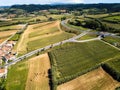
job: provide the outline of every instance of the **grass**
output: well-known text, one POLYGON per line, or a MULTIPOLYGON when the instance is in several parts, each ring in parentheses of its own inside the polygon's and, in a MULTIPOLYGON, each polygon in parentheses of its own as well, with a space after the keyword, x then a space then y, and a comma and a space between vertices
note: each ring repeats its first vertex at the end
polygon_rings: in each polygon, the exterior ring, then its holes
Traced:
POLYGON ((118 44, 116 46, 120 48, 120 38, 108 36, 103 39, 103 40, 113 45, 118 44))
POLYGON ((31 40, 28 44, 28 50, 30 51, 40 48, 44 47, 48 45, 56 43, 67 39, 72 37, 73 35, 74 34, 65 33, 67 32, 62 32, 62 33, 54 35, 55 36, 51 36, 39 39, 32 41, 31 40))
POLYGON ((18 41, 20 37, 21 34, 16 33, 12 38, 9 39, 13 41, 18 41))
POLYGON ((28 69, 28 63, 27 62, 29 61, 22 61, 14 65, 9 68, 8 73, 6 84, 6 89, 9 90, 24 90, 25 88, 25 83, 27 79, 28 69))
POLYGON ((120 29, 120 25, 115 23, 113 23, 102 21, 102 23, 107 25, 109 27, 117 29, 120 29))
POLYGON ((71 25, 67 23, 66 25, 69 27, 80 30, 88 30, 88 29, 81 26, 77 26, 71 25))
POLYGON ((65 82, 70 80, 78 76, 88 72, 89 71, 90 71, 98 66, 99 66, 99 64, 111 58, 115 57, 120 54, 120 52, 112 47, 107 45, 108 44, 103 43, 100 41, 90 41, 92 42, 78 43, 69 43, 65 44, 58 49, 51 51, 50 54, 51 61, 53 73, 54 73, 53 78, 55 78, 54 82, 61 84, 61 82, 65 82))
POLYGON ((96 38, 98 36, 95 34, 87 34, 78 39, 79 40, 83 40, 96 38))
POLYGON ((107 62, 106 64, 110 66, 111 67, 113 67, 111 68, 120 73, 120 57, 119 59, 115 59, 107 62))
POLYGON ((0 27, 0 31, 4 31, 13 30, 18 30, 22 28, 21 26, 16 25, 12 25, 10 26, 6 26, 0 27))
POLYGON ((120 16, 111 16, 103 18, 103 20, 108 21, 116 22, 120 22, 120 16))
POLYGON ((59 31, 59 29, 55 26, 56 27, 52 27, 50 28, 44 29, 38 32, 38 31, 33 32, 29 34, 29 36, 30 38, 42 35, 53 33, 59 31))

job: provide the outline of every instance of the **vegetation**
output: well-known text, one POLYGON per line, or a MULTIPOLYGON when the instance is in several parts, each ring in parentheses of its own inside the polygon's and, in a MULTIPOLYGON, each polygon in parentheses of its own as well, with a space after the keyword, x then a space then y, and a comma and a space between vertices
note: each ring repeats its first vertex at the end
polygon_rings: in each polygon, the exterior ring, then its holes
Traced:
POLYGON ((29 36, 30 38, 38 36, 48 34, 46 35, 50 34, 54 34, 52 33, 56 32, 60 30, 55 26, 56 27, 48 28, 47 30, 47 28, 43 30, 42 29, 39 33, 37 29, 36 31, 29 34, 29 36))
POLYGON ((120 82, 120 58, 116 58, 116 59, 111 60, 102 65, 103 69, 107 72, 115 79, 120 82))
POLYGON ((95 34, 87 34, 78 39, 79 40, 83 40, 95 38, 98 36, 95 34))
POLYGON ((28 69, 28 61, 24 60, 14 65, 9 68, 8 73, 6 84, 6 89, 9 90, 24 90, 25 88, 25 83, 27 79, 28 69))
POLYGON ((118 4, 73 4, 67 5, 69 4, 65 5, 51 5, 53 6, 49 5, 36 5, 32 4, 34 5, 14 5, 10 8, 13 9, 13 8, 16 9, 21 9, 27 12, 30 12, 42 10, 48 10, 52 13, 58 14, 63 13, 56 9, 63 9, 64 8, 68 11, 76 10, 77 11, 81 11, 83 12, 80 13, 87 12, 85 13, 96 14, 101 13, 112 12, 116 12, 114 11, 119 12, 120 5, 118 4), (89 11, 82 11, 82 10, 83 9, 90 9, 89 11), (93 8, 91 9, 89 8, 93 8))
POLYGON ((116 33, 120 33, 119 30, 120 28, 119 27, 117 28, 111 27, 113 26, 108 25, 100 20, 98 19, 93 18, 89 17, 87 17, 87 19, 83 21, 79 20, 80 19, 75 19, 71 21, 67 22, 70 24, 75 26, 79 26, 82 27, 80 26, 87 28, 88 28, 99 31, 111 32, 116 33))
POLYGON ((103 38, 103 40, 115 46, 120 48, 120 38, 118 37, 106 36, 108 37, 103 38))
POLYGON ((103 17, 102 19, 107 22, 114 23, 115 23, 119 24, 120 22, 120 15, 113 15, 111 16, 103 17))
POLYGON ((49 54, 51 62, 52 68, 52 76, 53 86, 55 86, 68 81, 72 79, 77 77, 78 76, 86 73, 98 67, 103 62, 120 54, 119 51, 99 41, 91 41, 93 42, 79 43, 68 43, 61 46, 57 49, 50 52, 49 54))
POLYGON ((13 41, 18 41, 20 37, 21 34, 16 33, 12 38, 9 39, 13 41))
POLYGON ((0 78, 0 90, 6 90, 5 83, 6 85, 6 79, 4 78, 0 78))
POLYGON ((74 35, 64 32, 51 36, 39 39, 31 41, 28 43, 28 51, 30 51, 40 48, 44 47, 48 45, 56 43, 67 39, 73 36, 74 35))

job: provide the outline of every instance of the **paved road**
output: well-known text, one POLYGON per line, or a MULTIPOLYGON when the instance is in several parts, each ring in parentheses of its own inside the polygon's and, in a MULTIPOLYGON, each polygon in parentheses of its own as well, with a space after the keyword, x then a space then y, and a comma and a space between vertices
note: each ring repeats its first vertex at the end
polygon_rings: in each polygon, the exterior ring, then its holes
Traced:
POLYGON ((78 35, 74 37, 60 42, 50 45, 44 47, 30 52, 26 54, 15 59, 11 62, 7 64, 3 65, 5 66, 0 66, 0 68, 1 68, 15 64, 20 61, 33 55, 39 53, 37 52, 41 52, 48 49, 52 48, 56 46, 58 46, 65 43, 70 42, 81 37, 85 35, 90 31, 88 30, 89 31, 85 31, 79 35, 78 35))
MULTIPOLYGON (((56 46, 58 46, 65 43, 69 42, 73 42, 77 39, 87 34, 87 32, 88 34, 90 30, 83 30, 82 33, 74 37, 60 42, 50 45, 47 46, 33 51, 26 54, 15 59, 11 62, 10 63, 3 65, 5 66, 0 66, 0 68, 1 68, 15 64, 20 61, 33 55, 39 53, 37 52, 41 52, 48 49, 52 48, 56 46)), ((65 21, 62 21, 61 24, 66 27, 66 28, 71 29, 71 28, 65 25, 65 21)), ((99 39, 101 38, 94 38, 96 39, 91 39, 94 40, 99 39)), ((87 41, 91 41, 92 40, 87 40, 87 41)), ((85 43, 85 40, 84 41, 85 43)), ((83 42, 83 41, 82 40, 82 42, 83 42)))
POLYGON ((96 38, 84 40, 74 40, 71 42, 76 42, 80 43, 92 41, 99 40, 101 40, 101 38, 99 37, 96 38))

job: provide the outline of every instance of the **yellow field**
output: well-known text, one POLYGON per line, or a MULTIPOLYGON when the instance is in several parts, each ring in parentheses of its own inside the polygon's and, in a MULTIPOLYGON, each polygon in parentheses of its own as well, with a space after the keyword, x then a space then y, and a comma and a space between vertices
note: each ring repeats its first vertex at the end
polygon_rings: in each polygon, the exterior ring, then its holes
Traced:
POLYGON ((0 32, 0 38, 3 37, 9 36, 16 33, 18 30, 9 30, 11 31, 6 31, 0 32))
POLYGON ((97 69, 92 71, 87 73, 88 74, 85 74, 79 77, 64 84, 58 86, 57 90, 114 90, 118 85, 119 87, 120 83, 116 81, 109 75, 101 68, 99 68, 97 69))
POLYGON ((42 55, 35 57, 29 60, 29 69, 28 76, 26 84, 25 90, 50 90, 49 84, 48 71, 50 69, 50 65, 49 58, 47 54, 42 54, 42 55))
POLYGON ((47 37, 49 38, 50 37, 54 36, 58 34, 58 35, 62 33, 63 32, 65 32, 61 30, 60 25, 60 21, 52 21, 53 22, 38 23, 40 24, 29 25, 27 29, 25 30, 20 39, 14 51, 17 51, 21 56, 21 54, 25 54, 25 53, 29 52, 28 49, 28 43, 35 40, 43 39, 47 37))

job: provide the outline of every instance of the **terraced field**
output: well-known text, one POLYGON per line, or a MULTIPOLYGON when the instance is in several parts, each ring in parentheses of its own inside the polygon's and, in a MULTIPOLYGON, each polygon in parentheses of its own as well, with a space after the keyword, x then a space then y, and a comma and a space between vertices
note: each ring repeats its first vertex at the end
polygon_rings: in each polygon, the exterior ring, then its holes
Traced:
POLYGON ((108 61, 117 57, 120 53, 118 50, 100 41, 90 41, 92 42, 78 43, 69 43, 65 44, 58 49, 54 50, 49 53, 50 59, 51 57, 52 70, 54 74, 53 76, 54 80, 53 80, 55 84, 60 84, 64 82, 66 82, 72 79, 77 77, 78 76, 86 73, 98 67, 99 67, 100 64, 106 61, 108 61))

